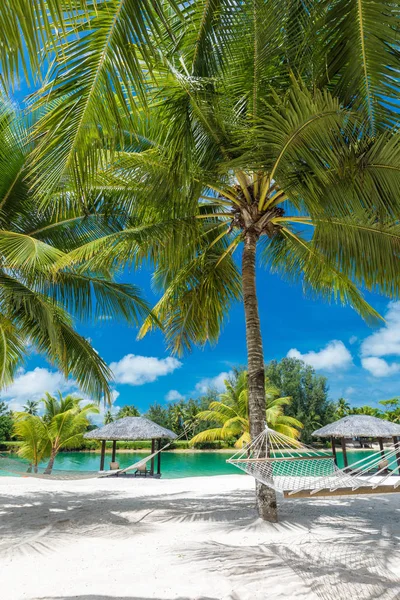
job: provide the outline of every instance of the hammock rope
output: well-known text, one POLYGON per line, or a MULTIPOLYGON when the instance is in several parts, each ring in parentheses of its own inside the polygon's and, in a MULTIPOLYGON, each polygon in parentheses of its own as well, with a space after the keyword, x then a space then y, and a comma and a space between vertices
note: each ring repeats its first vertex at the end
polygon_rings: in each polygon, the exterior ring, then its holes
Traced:
POLYGON ((400 485, 400 477, 393 474, 394 470, 399 472, 400 450, 399 444, 385 450, 383 456, 380 450, 359 460, 342 470, 336 465, 334 456, 326 451, 315 449, 266 427, 264 431, 251 442, 226 461, 242 470, 264 484, 287 497, 292 496, 302 496, 327 495, 337 492, 344 493, 365 493, 377 491, 384 493, 397 490, 400 485))

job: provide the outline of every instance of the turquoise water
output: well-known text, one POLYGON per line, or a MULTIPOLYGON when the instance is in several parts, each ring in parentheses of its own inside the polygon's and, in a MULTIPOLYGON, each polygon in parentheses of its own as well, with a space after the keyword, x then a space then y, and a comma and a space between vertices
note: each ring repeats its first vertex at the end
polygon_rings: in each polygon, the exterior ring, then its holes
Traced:
MULTIPOLYGON (((235 467, 225 462, 232 454, 219 452, 191 452, 185 453, 163 452, 161 459, 161 470, 164 478, 180 478, 187 477, 232 474, 238 474, 242 472, 235 467)), ((55 470, 78 471, 98 471, 100 462, 100 454, 92 452, 63 452, 56 457, 55 470)), ((145 457, 144 453, 128 452, 117 454, 117 459, 122 469, 129 466, 145 457)), ((359 460, 376 452, 371 450, 357 451, 348 450, 348 456, 349 464, 353 464, 359 460)), ((105 469, 108 469, 111 458, 111 454, 106 453, 105 469)), ((339 467, 344 467, 341 453, 337 451, 339 467)), ((9 473, 0 471, 0 475, 5 475, 9 473)), ((157 460, 155 460, 155 470, 157 464, 157 460)))

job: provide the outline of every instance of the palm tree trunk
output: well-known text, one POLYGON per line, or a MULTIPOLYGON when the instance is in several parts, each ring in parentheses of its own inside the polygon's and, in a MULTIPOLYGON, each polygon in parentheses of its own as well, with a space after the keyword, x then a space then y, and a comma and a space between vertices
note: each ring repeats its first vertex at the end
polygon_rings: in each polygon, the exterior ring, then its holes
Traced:
MULTIPOLYGON (((250 433, 253 440, 265 429, 266 410, 264 360, 256 287, 256 246, 258 235, 250 230, 245 235, 242 263, 242 283, 245 314, 248 363, 249 409, 250 433)), ((256 499, 259 516, 265 520, 274 522, 278 520, 276 496, 275 491, 256 481, 256 499)))
POLYGON ((45 475, 50 475, 52 471, 54 464, 55 458, 57 454, 57 450, 56 449, 52 449, 49 461, 46 468, 44 472, 45 475))

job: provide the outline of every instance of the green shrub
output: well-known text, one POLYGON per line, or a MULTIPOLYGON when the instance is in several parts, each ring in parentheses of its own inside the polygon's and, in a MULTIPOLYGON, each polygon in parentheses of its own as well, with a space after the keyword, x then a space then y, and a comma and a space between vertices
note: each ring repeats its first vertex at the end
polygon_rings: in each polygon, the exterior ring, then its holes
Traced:
POLYGON ((19 449, 18 448, 22 443, 21 441, 0 441, 0 451, 8 451, 15 452, 19 449))

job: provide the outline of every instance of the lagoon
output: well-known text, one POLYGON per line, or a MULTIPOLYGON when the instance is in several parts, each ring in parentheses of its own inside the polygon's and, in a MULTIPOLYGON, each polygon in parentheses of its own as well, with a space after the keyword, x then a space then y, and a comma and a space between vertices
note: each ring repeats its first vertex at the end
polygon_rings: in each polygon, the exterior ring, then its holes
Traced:
MULTIPOLYGON (((171 479, 201 476, 236 474, 241 472, 235 467, 225 462, 235 452, 223 452, 201 451, 176 452, 163 452, 161 466, 163 478, 171 479)), ((96 452, 62 452, 56 458, 54 469, 58 470, 88 472, 96 472, 99 468, 100 454, 96 452)), ((117 453, 117 460, 123 469, 145 457, 145 453, 131 452, 125 452, 117 453)), ((376 452, 376 450, 354 450, 348 449, 348 456, 349 464, 353 464, 363 458, 376 452)), ((344 466, 341 452, 337 450, 339 468, 344 466)), ((107 452, 105 466, 108 470, 111 459, 111 454, 107 452)), ((0 472, 0 475, 5 475, 5 472, 0 472)))

